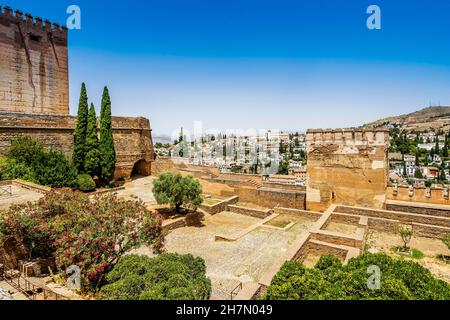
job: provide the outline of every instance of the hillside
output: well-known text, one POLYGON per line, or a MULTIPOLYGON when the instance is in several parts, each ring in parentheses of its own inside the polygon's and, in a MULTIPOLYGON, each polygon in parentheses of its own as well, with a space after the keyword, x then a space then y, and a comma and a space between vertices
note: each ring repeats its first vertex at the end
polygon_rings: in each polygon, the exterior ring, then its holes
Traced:
POLYGON ((450 107, 445 107, 441 106, 439 107, 430 107, 408 114, 386 118, 363 125, 363 127, 381 127, 388 126, 391 124, 399 124, 401 128, 410 131, 414 130, 417 131, 422 131, 437 130, 441 129, 445 131, 450 131, 450 107))

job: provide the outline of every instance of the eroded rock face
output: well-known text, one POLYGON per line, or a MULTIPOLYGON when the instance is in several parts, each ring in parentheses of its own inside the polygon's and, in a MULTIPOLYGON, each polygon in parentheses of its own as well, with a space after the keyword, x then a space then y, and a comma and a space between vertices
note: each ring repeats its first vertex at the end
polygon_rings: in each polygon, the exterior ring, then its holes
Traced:
POLYGON ((0 264, 4 265, 5 270, 10 269, 18 269, 19 263, 21 260, 25 260, 29 257, 29 253, 25 246, 14 238, 10 238, 5 241, 0 247, 0 264))
POLYGON ((307 175, 307 209, 323 211, 332 203, 350 205, 381 208, 384 202, 388 173, 388 159, 387 152, 389 144, 389 130, 379 130, 347 129, 325 130, 308 130, 306 139, 308 156, 307 175))

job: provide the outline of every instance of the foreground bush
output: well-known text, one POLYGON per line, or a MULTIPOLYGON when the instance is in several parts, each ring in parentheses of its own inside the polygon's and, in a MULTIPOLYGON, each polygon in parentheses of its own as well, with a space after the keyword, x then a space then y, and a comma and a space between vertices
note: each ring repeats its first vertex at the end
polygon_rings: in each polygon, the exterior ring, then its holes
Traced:
POLYGON ((83 191, 84 192, 90 192, 95 190, 96 186, 95 182, 89 174, 80 174, 77 179, 77 183, 79 190, 83 191))
POLYGON ((298 263, 287 261, 274 278, 265 295, 265 299, 274 300, 333 300, 337 299, 354 300, 380 299, 385 300, 450 300, 450 285, 443 281, 435 279, 430 271, 415 262, 411 261, 393 259, 385 254, 366 254, 350 260, 348 265, 344 266, 335 258, 327 256, 320 259, 315 268, 309 269, 298 263), (372 273, 368 273, 368 267, 377 266, 381 269, 381 278, 380 289, 369 289, 367 283, 372 273))
POLYGON ((154 194, 158 204, 170 204, 172 208, 175 208, 176 212, 180 213, 181 205, 192 210, 196 210, 203 200, 201 196, 202 188, 199 182, 190 175, 183 177, 181 174, 172 172, 166 172, 159 175, 158 179, 153 182, 153 194, 154 194))
POLYGON ((139 245, 152 245, 155 251, 159 252, 162 248, 163 244, 161 221, 160 217, 148 211, 142 203, 134 201, 123 201, 110 194, 90 199, 81 193, 63 189, 59 191, 53 191, 37 202, 13 206, 7 211, 0 214, 0 233, 3 238, 14 237, 22 242, 30 251, 33 258, 44 258, 55 256, 57 264, 63 270, 72 265, 76 265, 81 268, 82 283, 86 289, 95 290, 102 280, 104 276, 117 262, 125 252, 139 245))
POLYGON ((100 295, 102 300, 201 300, 208 299, 211 291, 211 284, 209 279, 205 277, 206 268, 203 259, 189 255, 182 255, 169 253, 165 253, 153 258, 136 255, 129 255, 122 257, 113 269, 107 276, 108 284, 101 288, 100 295))
POLYGON ((1 179, 21 179, 35 183, 51 187, 75 187, 77 175, 75 167, 70 162, 63 153, 54 151, 48 151, 38 142, 33 140, 29 137, 21 137, 13 142, 3 161, 1 173, 1 179))

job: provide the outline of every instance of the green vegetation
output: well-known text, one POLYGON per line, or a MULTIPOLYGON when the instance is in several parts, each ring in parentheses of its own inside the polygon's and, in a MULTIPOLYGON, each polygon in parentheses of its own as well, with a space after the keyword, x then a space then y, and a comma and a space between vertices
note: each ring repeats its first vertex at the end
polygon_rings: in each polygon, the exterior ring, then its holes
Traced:
POLYGON ((412 238, 413 234, 413 233, 412 229, 405 226, 401 226, 398 231, 401 238, 404 244, 403 248, 400 249, 404 252, 409 252, 409 248, 408 245, 412 238))
POLYGON ((153 183, 153 190, 152 190, 158 204, 170 204, 173 209, 174 207, 177 213, 181 213, 181 206, 183 206, 187 209, 196 210, 203 200, 201 196, 202 192, 202 188, 199 182, 190 175, 183 177, 181 174, 172 172, 164 172, 153 183))
POLYGON ((105 87, 103 93, 101 105, 100 124, 100 139, 99 143, 100 157, 100 166, 101 170, 100 177, 103 183, 107 184, 113 179, 115 170, 116 160, 116 156, 113 136, 112 132, 111 111, 111 103, 108 89, 109 88, 105 87))
POLYGON ((97 119, 94 106, 92 103, 89 110, 89 112, 86 137, 85 148, 86 153, 84 166, 86 173, 93 177, 100 175, 100 156, 98 134, 97 123, 97 119))
POLYGON ((420 250, 413 248, 411 251, 411 256, 416 259, 422 259, 424 256, 423 252, 420 251, 420 250))
POLYGON ((164 253, 154 258, 150 258, 145 256, 133 255, 127 255, 121 258, 120 260, 106 278, 108 284, 102 287, 100 291, 100 297, 104 300, 203 300, 208 299, 211 291, 211 281, 205 276, 206 268, 203 259, 190 255, 183 255, 168 253, 164 253))
POLYGON ((22 137, 13 141, 9 150, 3 160, 1 175, 1 179, 21 179, 46 186, 59 188, 64 187, 72 187, 76 186, 77 173, 75 168, 61 152, 52 151, 48 151, 38 142, 28 137, 22 137))
POLYGON ((105 275, 127 251, 141 245, 152 245, 155 251, 160 252, 163 246, 161 219, 157 214, 149 212, 142 203, 134 201, 123 201, 110 194, 91 199, 87 196, 70 190, 48 192, 45 197, 37 202, 12 206, 0 216, 0 238, 6 239, 13 237, 21 243, 29 250, 31 258, 46 258, 55 257, 58 268, 63 270, 72 265, 77 265, 81 270, 81 277, 83 288, 87 291, 96 291, 101 284, 105 275))
POLYGON ((85 83, 82 83, 81 91, 79 101, 77 120, 76 128, 74 134, 74 139, 73 152, 72 159, 75 167, 79 173, 84 173, 85 157, 86 153, 85 146, 86 137, 87 133, 88 113, 88 100, 85 83))
POLYGON ((450 284, 434 278, 430 271, 413 261, 401 260, 394 259, 385 254, 373 254, 365 253, 364 255, 351 259, 347 265, 343 266, 337 258, 326 256, 321 258, 314 269, 309 269, 296 262, 286 262, 273 279, 264 298, 271 300, 385 300, 450 300, 450 284), (368 284, 369 277, 374 274, 369 271, 372 266, 377 266, 381 272, 380 285, 379 289, 369 289, 368 284))
POLYGON ((78 189, 84 192, 90 192, 95 190, 96 186, 95 182, 92 177, 88 174, 80 174, 82 175, 78 175, 77 181, 78 189))

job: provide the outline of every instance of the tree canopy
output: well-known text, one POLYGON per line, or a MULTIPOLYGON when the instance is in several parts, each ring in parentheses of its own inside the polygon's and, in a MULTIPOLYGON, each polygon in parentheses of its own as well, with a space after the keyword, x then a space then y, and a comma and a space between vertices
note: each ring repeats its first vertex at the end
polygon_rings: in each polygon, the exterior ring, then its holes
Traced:
POLYGON ((444 281, 434 278, 430 271, 417 263, 409 260, 400 260, 392 258, 385 254, 373 254, 365 253, 364 255, 351 259, 347 265, 343 266, 337 258, 329 256, 322 257, 314 268, 310 269, 296 262, 286 262, 273 279, 264 299, 275 300, 373 300, 450 300, 450 285, 444 281), (381 274, 379 289, 369 289, 368 280, 371 274, 368 270, 374 266, 379 267, 381 274))
POLYGON ((193 176, 189 175, 183 177, 181 174, 173 172, 164 172, 153 183, 153 192, 158 204, 170 204, 178 213, 183 205, 188 209, 196 210, 203 200, 201 196, 202 188, 199 182, 193 176))
POLYGON ((206 276, 206 267, 203 259, 189 255, 182 255, 171 253, 164 253, 156 257, 152 258, 144 256, 134 255, 127 255, 121 258, 106 278, 107 284, 101 288, 100 293, 101 299, 106 300, 203 300, 208 299, 211 291, 211 282, 206 276))

